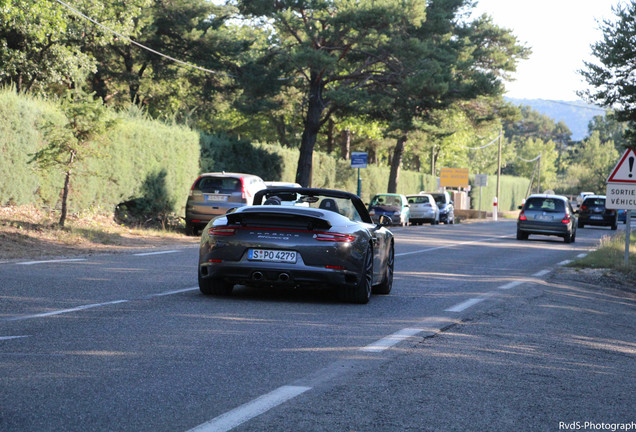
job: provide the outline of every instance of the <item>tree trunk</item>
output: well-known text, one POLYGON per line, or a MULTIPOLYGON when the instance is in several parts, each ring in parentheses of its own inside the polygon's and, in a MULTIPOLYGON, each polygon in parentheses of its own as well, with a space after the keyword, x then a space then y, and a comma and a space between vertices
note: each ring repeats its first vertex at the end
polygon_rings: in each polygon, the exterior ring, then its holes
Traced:
POLYGON ((72 151, 70 156, 69 163, 69 167, 65 175, 62 197, 61 210, 61 214, 59 222, 60 227, 64 227, 66 216, 67 218, 67 207, 68 197, 70 189, 70 184, 72 169, 72 165, 74 161, 75 153, 76 152, 72 151))
POLYGON ((327 149, 327 153, 330 154, 334 151, 335 145, 335 141, 334 134, 335 124, 332 118, 330 118, 328 122, 327 133, 327 144, 326 142, 327 149))
POLYGON ((351 131, 347 129, 347 130, 342 131, 343 140, 341 150, 341 157, 346 160, 349 160, 351 156, 351 131))
POLYGON ((396 193, 398 184, 400 167, 402 162, 403 155, 407 139, 406 135, 404 135, 398 139, 395 147, 391 163, 391 168, 389 181, 387 191, 389 193, 396 193))
POLYGON ((302 135, 300 152, 297 169, 296 178, 296 182, 305 187, 310 187, 312 171, 312 157, 315 144, 320 125, 320 121, 324 107, 324 103, 322 99, 322 81, 318 78, 317 73, 312 72, 307 112, 304 124, 305 127, 302 135))

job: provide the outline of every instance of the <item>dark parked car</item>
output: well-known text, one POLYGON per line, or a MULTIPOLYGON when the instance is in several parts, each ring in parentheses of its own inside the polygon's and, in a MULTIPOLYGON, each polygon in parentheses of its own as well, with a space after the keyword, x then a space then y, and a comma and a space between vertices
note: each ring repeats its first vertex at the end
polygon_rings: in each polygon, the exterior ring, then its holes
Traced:
POLYGON ((583 229, 585 225, 608 226, 613 230, 617 230, 618 216, 617 211, 613 209, 608 209, 605 207, 606 203, 606 197, 602 195, 589 195, 585 197, 578 210, 578 227, 583 229))
POLYGON ((211 219, 224 214, 229 210, 233 208, 252 204, 256 192, 266 188, 264 181, 259 177, 251 174, 237 173, 216 172, 202 174, 193 183, 187 200, 185 214, 186 234, 197 234, 211 219))
POLYGON ((431 193, 436 202, 439 209, 439 223, 454 224, 455 220, 454 215, 454 204, 450 197, 449 192, 445 191, 443 192, 435 193, 431 193))
POLYGON ((518 218, 517 225, 517 240, 527 240, 530 234, 550 235, 563 237, 566 243, 574 242, 576 237, 577 219, 576 215, 567 197, 556 195, 542 195, 531 195, 526 201, 524 205, 520 207, 521 211, 518 218))
POLYGON ((410 211, 406 196, 401 194, 384 193, 375 195, 371 200, 369 207, 369 213, 373 221, 378 222, 381 216, 386 216, 390 217, 394 224, 398 224, 402 226, 408 226, 410 219, 410 211))
POLYGON ((199 287, 203 294, 228 295, 236 284, 259 286, 280 286, 299 287, 307 285, 325 285, 337 288, 342 300, 355 303, 368 303, 371 293, 389 294, 392 287, 394 262, 394 235, 384 226, 392 221, 383 216, 378 224, 373 223, 365 206, 358 196, 346 192, 308 188, 277 188, 263 190, 255 194, 253 206, 239 208, 210 222, 202 233, 198 270, 199 287), (279 205, 283 201, 295 201, 297 205, 279 205))

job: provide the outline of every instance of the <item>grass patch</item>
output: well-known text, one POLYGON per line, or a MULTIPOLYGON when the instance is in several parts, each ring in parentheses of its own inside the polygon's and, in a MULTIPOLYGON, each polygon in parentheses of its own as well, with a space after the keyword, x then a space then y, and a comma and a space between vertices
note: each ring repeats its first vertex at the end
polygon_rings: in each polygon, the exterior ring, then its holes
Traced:
POLYGON ((611 236, 604 236, 600 241, 599 247, 583 258, 577 260, 569 264, 570 267, 579 268, 599 268, 615 270, 623 274, 631 280, 636 281, 636 230, 632 230, 630 237, 630 246, 629 263, 625 267, 625 232, 611 236))

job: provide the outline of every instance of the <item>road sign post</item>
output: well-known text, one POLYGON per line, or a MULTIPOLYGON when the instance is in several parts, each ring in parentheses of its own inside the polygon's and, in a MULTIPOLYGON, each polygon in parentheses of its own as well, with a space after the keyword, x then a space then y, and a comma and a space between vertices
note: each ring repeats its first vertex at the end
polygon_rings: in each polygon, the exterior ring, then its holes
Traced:
POLYGON ((361 183, 360 168, 367 168, 367 152, 351 152, 351 168, 358 168, 357 191, 357 195, 360 196, 361 194, 361 183))
POLYGON ((622 209, 626 210, 625 254, 624 261, 626 267, 629 263, 629 253, 631 233, 631 212, 636 210, 636 168, 635 164, 636 158, 636 153, 631 149, 627 149, 617 164, 612 171, 607 181, 606 200, 606 208, 613 209, 622 209))
POLYGON ((482 187, 487 186, 487 175, 483 174, 476 174, 475 177, 475 186, 479 186, 479 217, 477 218, 481 219, 481 215, 482 195, 482 187))

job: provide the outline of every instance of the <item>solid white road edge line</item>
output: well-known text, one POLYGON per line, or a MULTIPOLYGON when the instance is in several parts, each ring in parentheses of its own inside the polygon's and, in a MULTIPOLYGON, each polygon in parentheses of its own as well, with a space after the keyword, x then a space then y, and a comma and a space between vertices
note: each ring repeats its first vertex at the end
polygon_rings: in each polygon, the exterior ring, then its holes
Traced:
POLYGON ((180 252, 177 250, 169 250, 167 251, 161 251, 153 252, 141 253, 133 254, 133 256, 147 256, 154 255, 167 254, 180 252))
POLYGON ((486 299, 484 298, 486 297, 481 297, 477 298, 474 298, 470 299, 451 307, 447 309, 444 310, 447 312, 461 312, 470 307, 486 299))
POLYGON ((69 262, 86 261, 86 259, 82 258, 80 259, 65 259, 47 260, 35 261, 21 262, 15 263, 18 265, 30 265, 46 263, 60 263, 69 262))
POLYGON ((53 311, 45 313, 36 314, 13 317, 2 319, 5 321, 18 321, 51 316, 64 314, 104 306, 123 303, 129 302, 129 300, 117 300, 115 301, 107 302, 95 304, 84 305, 73 308, 61 310, 53 311))
POLYGON ((503 238, 512 237, 512 235, 502 235, 504 236, 499 236, 482 239, 464 242, 431 248, 414 251, 395 254, 396 257, 409 255, 428 252, 453 247, 471 244, 487 241, 503 238))
POLYGON ((283 386, 256 399, 219 416, 190 430, 189 432, 226 432, 258 416, 311 389, 311 387, 297 386, 283 386))

